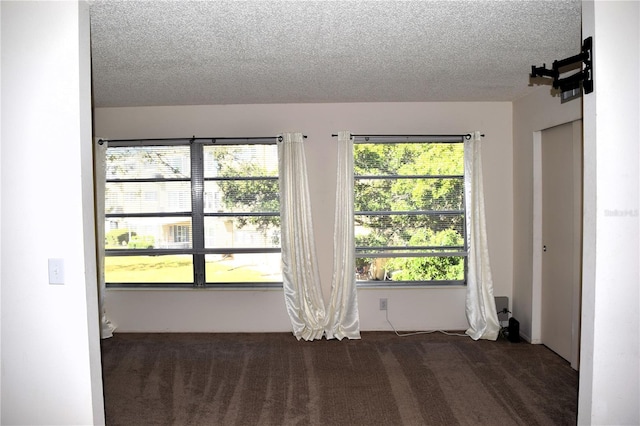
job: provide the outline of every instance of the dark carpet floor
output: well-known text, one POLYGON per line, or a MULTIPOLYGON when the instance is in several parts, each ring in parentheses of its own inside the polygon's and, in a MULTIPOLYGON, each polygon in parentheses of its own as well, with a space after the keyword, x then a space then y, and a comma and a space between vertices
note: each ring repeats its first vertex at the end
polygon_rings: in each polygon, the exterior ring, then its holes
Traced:
POLYGON ((567 362, 544 346, 510 342, 504 339, 496 341, 474 341, 469 338, 434 334, 400 337, 388 332, 364 332, 361 340, 299 342, 290 333, 244 334, 118 334, 102 342, 102 355, 107 425, 467 425, 572 425, 576 423, 578 375, 567 362))

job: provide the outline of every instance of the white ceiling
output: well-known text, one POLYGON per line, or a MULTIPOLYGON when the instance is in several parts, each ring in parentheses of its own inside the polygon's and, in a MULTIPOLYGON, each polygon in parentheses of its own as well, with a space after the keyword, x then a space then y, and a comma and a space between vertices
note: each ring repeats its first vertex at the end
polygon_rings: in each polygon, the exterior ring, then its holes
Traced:
POLYGON ((533 64, 537 66, 580 53, 581 39, 581 0, 534 1, 280 1, 129 1, 95 0, 90 3, 94 97, 95 107, 165 105, 194 105, 276 103, 453 101, 512 101, 531 92, 528 75, 533 64))

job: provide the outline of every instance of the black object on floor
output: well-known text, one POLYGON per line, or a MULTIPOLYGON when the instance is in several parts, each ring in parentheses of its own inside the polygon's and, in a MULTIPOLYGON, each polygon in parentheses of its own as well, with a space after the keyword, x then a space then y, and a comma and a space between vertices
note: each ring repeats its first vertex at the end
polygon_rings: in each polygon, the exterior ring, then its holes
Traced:
POLYGON ((520 342, 519 327, 519 323, 515 318, 511 317, 509 320, 508 331, 507 336, 509 341, 516 343, 520 342))

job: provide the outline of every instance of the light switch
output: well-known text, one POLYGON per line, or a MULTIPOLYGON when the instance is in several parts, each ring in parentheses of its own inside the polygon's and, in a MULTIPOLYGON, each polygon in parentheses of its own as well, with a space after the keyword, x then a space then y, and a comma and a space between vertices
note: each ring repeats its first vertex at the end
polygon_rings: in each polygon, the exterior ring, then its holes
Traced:
POLYGON ((64 284, 64 259, 56 259, 50 258, 52 259, 48 259, 49 284, 64 284))

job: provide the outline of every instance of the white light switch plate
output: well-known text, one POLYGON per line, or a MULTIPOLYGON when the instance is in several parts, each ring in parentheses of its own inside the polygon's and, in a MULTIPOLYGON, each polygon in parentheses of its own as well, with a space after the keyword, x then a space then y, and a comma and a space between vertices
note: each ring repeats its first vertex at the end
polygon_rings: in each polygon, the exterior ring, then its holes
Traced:
POLYGON ((58 285, 60 284, 64 284, 64 259, 52 259, 48 259, 49 284, 54 284, 58 285))

